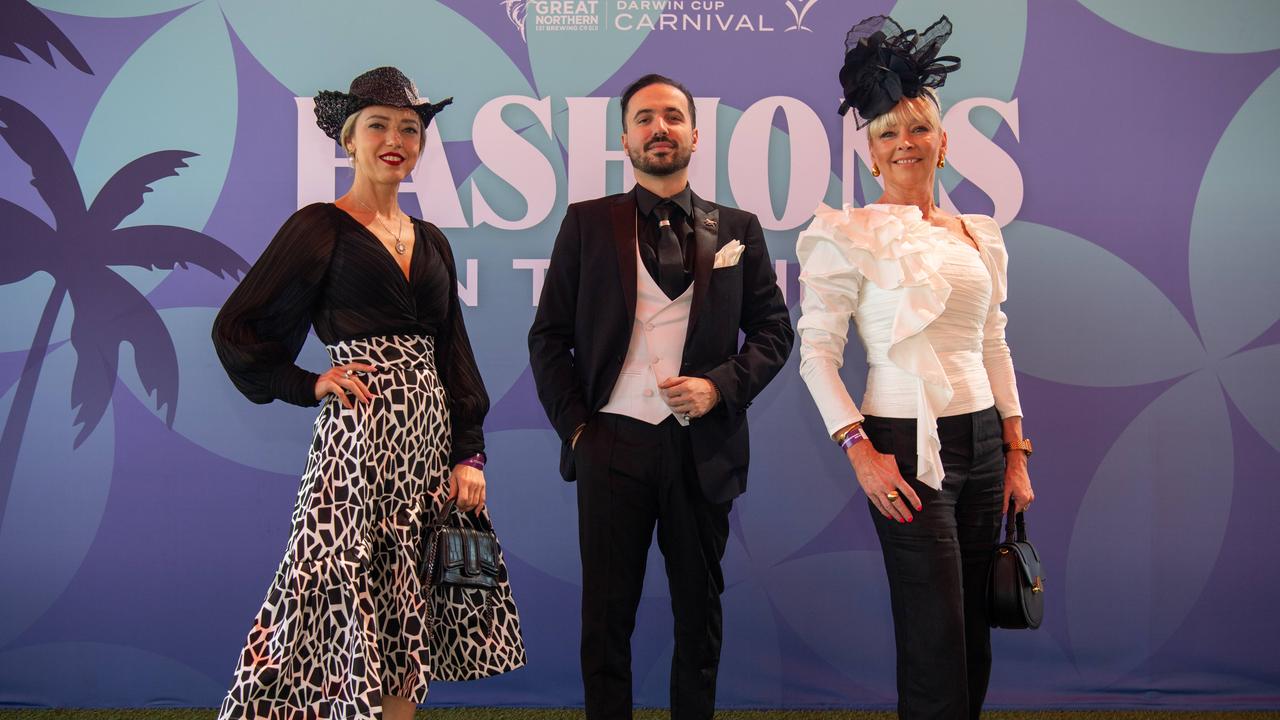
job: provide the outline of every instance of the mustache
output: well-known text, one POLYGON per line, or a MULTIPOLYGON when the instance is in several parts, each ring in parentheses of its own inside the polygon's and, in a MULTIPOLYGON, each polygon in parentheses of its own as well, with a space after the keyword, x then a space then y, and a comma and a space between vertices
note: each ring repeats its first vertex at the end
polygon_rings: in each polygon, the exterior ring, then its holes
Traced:
POLYGON ((674 148, 679 148, 679 143, 668 136, 662 135, 664 136, 656 136, 649 141, 644 146, 644 150, 649 150, 654 145, 658 143, 665 143, 670 145, 674 148))

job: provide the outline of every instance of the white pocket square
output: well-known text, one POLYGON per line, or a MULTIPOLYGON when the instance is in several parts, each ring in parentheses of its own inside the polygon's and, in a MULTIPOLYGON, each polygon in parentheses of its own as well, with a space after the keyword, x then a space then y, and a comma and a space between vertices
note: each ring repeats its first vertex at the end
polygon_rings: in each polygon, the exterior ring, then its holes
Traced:
POLYGON ((717 251, 714 261, 713 269, 718 269, 737 265, 745 248, 737 239, 733 239, 717 251))

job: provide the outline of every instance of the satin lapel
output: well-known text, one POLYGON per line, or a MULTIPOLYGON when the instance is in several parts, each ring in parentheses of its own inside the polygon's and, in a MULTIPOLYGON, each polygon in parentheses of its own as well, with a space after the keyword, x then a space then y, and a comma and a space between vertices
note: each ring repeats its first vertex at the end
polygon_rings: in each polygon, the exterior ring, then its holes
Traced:
POLYGON ((637 289, 636 206, 633 196, 629 194, 619 199, 613 207, 612 216, 612 226, 615 249, 617 253, 620 283, 626 308, 626 320, 628 324, 634 320, 637 298, 637 289))
POLYGON ((691 304, 688 337, 692 337, 698 322, 704 313, 707 301, 716 250, 719 244, 718 239, 719 227, 718 218, 719 208, 703 201, 695 196, 693 218, 695 245, 693 295, 691 304))

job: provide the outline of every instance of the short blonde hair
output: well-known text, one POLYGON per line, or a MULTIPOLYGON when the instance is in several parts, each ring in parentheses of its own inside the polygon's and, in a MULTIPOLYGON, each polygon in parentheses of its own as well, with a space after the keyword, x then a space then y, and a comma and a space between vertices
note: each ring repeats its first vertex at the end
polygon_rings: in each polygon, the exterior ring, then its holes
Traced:
POLYGON ((927 86, 917 98, 903 97, 893 109, 873 119, 867 126, 868 137, 873 138, 890 127, 904 126, 923 121, 938 131, 942 129, 939 100, 935 91, 927 86))
POLYGON ((348 144, 354 132, 357 121, 363 110, 363 108, 349 115, 344 122, 341 128, 339 136, 341 144, 350 158, 354 155, 348 148, 348 144))

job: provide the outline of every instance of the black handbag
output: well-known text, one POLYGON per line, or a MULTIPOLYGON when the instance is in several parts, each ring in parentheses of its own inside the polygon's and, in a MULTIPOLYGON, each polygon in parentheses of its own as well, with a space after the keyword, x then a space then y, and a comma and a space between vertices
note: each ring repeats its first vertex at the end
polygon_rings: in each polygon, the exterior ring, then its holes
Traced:
POLYGON ((989 571, 987 594, 987 612, 990 626, 1009 629, 1034 629, 1040 627, 1043 617, 1044 595, 1044 578, 1039 557, 1034 547, 1027 539, 1024 514, 1014 511, 1015 505, 1011 497, 1005 524, 1005 541, 995 546, 989 571))
POLYGON ((482 511, 469 514, 473 527, 464 525, 461 511, 457 511, 455 501, 447 500, 432 520, 424 525, 419 573, 427 596, 427 630, 432 643, 433 669, 439 669, 438 679, 465 680, 482 676, 469 673, 451 674, 449 668, 466 667, 476 662, 475 652, 487 653, 504 649, 502 645, 489 643, 497 626, 496 613, 502 571, 499 544, 488 515, 482 511), (480 650, 458 642, 459 638, 475 638, 477 631, 484 642, 480 650), (453 632, 439 634, 440 624, 453 628, 453 632), (463 658, 457 655, 460 647, 467 652, 463 658))
POLYGON ((461 526, 455 515, 455 501, 451 499, 446 502, 428 528, 423 557, 426 567, 423 575, 433 589, 449 586, 455 586, 496 590, 499 583, 498 540, 487 520, 480 520, 485 527, 478 529, 461 526))

